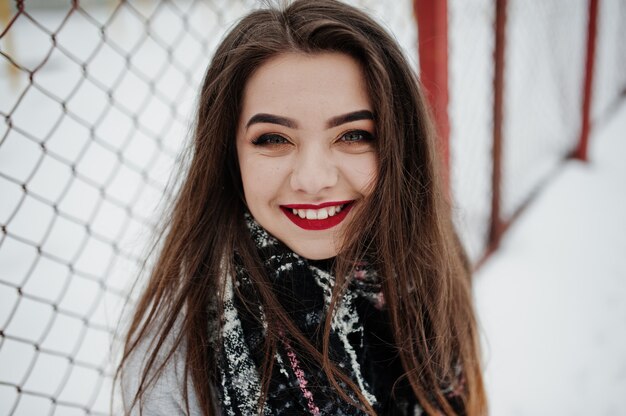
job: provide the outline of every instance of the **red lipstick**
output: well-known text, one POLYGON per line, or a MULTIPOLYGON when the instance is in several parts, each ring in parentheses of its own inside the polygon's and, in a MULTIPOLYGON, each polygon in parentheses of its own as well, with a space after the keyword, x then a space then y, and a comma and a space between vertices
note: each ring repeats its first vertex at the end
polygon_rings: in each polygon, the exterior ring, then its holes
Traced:
POLYGON ((334 202, 330 202, 317 205, 309 204, 293 204, 280 206, 285 215, 296 225, 306 230, 323 230, 331 228, 343 221, 352 207, 352 201, 338 201, 334 202), (292 209, 318 209, 330 206, 338 206, 342 205, 342 210, 338 213, 325 219, 304 219, 293 213, 292 209))

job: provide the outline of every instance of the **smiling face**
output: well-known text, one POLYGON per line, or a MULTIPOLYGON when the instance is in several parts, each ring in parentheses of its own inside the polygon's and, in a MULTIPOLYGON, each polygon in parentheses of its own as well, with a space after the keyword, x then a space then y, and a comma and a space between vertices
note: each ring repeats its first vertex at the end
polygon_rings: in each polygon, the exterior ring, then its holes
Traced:
POLYGON ((352 218, 352 208, 370 194, 377 172, 377 155, 375 151, 375 129, 372 107, 361 68, 355 60, 347 55, 338 53, 300 54, 286 53, 271 59, 255 71, 245 86, 242 109, 237 130, 236 146, 246 202, 250 212, 260 225, 298 254, 308 259, 322 259, 335 256, 341 245, 342 231, 352 218))

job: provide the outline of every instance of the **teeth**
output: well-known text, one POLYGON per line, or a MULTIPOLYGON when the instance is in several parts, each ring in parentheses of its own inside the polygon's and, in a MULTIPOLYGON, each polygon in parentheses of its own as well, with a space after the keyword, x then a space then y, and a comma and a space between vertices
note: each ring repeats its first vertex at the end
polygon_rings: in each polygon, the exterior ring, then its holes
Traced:
POLYGON ((292 209, 292 213, 298 216, 303 219, 316 220, 323 220, 333 216, 337 214, 342 211, 342 205, 332 206, 316 210, 310 209, 292 209))

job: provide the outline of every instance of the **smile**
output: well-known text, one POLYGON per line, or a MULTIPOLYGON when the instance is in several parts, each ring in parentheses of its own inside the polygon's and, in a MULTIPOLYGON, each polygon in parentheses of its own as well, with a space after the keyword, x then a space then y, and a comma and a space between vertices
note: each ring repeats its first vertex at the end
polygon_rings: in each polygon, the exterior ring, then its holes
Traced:
POLYGON ((300 204, 284 205, 280 207, 284 214, 295 224, 301 228, 308 230, 323 230, 331 228, 343 221, 352 207, 354 201, 337 201, 317 205, 305 204, 300 204))

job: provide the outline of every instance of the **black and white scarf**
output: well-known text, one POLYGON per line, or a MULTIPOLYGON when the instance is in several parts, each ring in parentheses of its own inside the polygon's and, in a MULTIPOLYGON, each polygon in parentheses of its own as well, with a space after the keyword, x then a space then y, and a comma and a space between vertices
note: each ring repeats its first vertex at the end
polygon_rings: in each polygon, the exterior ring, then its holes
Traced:
MULTIPOLYGON (((399 382, 392 393, 392 387, 402 373, 400 361, 392 346, 393 341, 380 283, 375 271, 361 263, 349 281, 349 286, 334 311, 330 336, 330 357, 350 378, 377 412, 386 415, 421 415, 422 411, 407 383, 399 382)), ((332 274, 332 260, 310 261, 294 253, 278 240, 266 232, 251 216, 247 215, 246 222, 271 281, 272 288, 282 306, 296 325, 317 346, 322 338, 319 330, 326 317, 335 280, 332 274)), ((258 401, 261 393, 260 369, 263 361, 264 316, 262 308, 252 312, 246 308, 229 280, 226 287, 222 326, 222 346, 219 361, 221 384, 218 388, 223 415, 259 415, 258 401)), ((274 366, 264 407, 261 413, 265 415, 362 415, 362 411, 342 399, 328 380, 323 370, 317 364, 305 359, 298 346, 285 334, 274 357, 274 366)), ((235 281, 240 293, 253 292, 253 286, 245 269, 238 266, 235 281)), ((344 391, 354 398, 348 387, 339 382, 344 391)))

